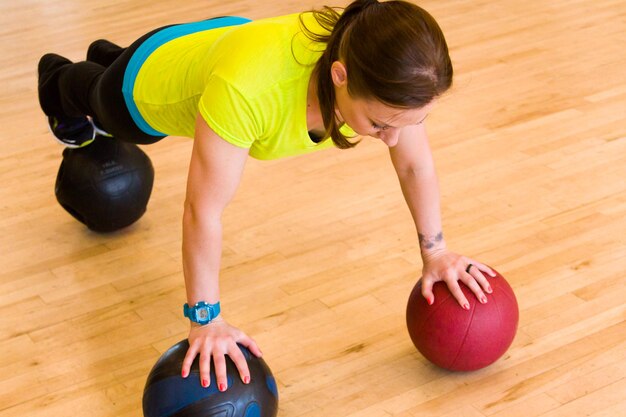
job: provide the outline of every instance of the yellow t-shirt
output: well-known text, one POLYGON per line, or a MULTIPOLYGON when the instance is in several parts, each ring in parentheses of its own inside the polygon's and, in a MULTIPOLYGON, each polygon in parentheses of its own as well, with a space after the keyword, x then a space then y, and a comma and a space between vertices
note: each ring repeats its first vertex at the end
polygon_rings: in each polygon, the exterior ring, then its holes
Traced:
MULTIPOLYGON (((233 25, 202 30, 173 38, 155 48, 140 64, 132 88, 132 99, 140 115, 151 129, 161 134, 194 137, 195 119, 198 111, 213 130, 225 140, 237 146, 250 149, 250 156, 259 159, 271 159, 302 154, 332 147, 332 140, 327 138, 319 143, 312 142, 308 134, 306 120, 308 83, 315 64, 323 52, 324 45, 310 41, 304 34, 297 14, 248 22, 237 22, 233 25)), ((302 15, 307 27, 320 33, 324 31, 309 12, 302 15)), ((342 132, 350 137, 356 135, 348 126, 344 126, 342 132)))

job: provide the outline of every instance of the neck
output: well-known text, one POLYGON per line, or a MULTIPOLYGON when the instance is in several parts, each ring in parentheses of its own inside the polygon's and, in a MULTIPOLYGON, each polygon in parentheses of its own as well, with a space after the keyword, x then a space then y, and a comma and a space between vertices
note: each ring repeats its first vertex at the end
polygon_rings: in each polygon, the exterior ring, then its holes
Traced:
POLYGON ((319 104, 319 101, 317 93, 317 82, 315 72, 313 72, 309 80, 307 96, 307 129, 311 132, 322 135, 325 131, 325 128, 319 104))

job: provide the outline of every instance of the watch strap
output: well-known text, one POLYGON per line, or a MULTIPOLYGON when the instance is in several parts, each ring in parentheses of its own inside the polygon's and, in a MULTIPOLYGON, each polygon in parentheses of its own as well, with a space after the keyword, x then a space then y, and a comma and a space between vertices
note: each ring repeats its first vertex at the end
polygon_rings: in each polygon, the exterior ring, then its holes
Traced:
POLYGON ((188 318, 192 321, 203 325, 209 323, 219 316, 221 310, 219 302, 212 304, 207 303, 203 301, 201 301, 190 307, 187 303, 184 304, 183 309, 184 316, 188 318))

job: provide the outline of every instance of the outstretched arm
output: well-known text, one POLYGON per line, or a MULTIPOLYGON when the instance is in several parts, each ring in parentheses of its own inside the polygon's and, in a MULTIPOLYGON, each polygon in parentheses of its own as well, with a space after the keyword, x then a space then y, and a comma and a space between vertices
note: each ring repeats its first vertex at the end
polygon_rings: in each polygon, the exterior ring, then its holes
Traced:
POLYGON ((422 294, 431 305, 434 301, 432 287, 435 281, 445 281, 453 295, 464 309, 470 307, 457 281, 465 283, 474 293, 481 302, 487 302, 483 290, 490 292, 490 286, 482 271, 493 276, 493 271, 481 263, 448 251, 442 229, 439 186, 424 124, 408 126, 402 129, 398 143, 395 147, 389 148, 391 159, 399 179, 402 190, 416 227, 424 268, 422 280, 422 294), (465 272, 470 263, 477 267, 465 272))
MULTIPOLYGON (((234 146, 220 138, 206 123, 199 114, 196 121, 196 131, 189 171, 183 221, 183 263, 188 305, 194 305, 201 300, 213 304, 219 302, 219 275, 222 250, 222 226, 221 219, 224 209, 232 199, 239 184, 248 154, 248 150, 234 146)), ((237 345, 238 342, 249 348, 255 355, 260 356, 260 351, 253 340, 238 329, 227 324, 220 315, 215 320, 203 326, 192 322, 189 337, 190 347, 183 363, 182 373, 184 377, 188 376, 193 359, 200 354, 200 374, 203 386, 210 384, 210 365, 212 356, 219 390, 226 390, 226 378, 225 355, 229 355, 237 367, 244 382, 249 382, 250 375, 246 360, 237 345)))

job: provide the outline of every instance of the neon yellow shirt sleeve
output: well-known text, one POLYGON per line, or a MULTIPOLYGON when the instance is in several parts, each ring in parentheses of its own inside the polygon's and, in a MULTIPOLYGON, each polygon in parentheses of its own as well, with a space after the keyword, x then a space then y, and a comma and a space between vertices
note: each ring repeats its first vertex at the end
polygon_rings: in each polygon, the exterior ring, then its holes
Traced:
POLYGON ((207 82, 206 88, 199 102, 199 112, 210 127, 222 138, 234 145, 244 148, 250 148, 254 142, 261 134, 262 129, 247 99, 233 86, 217 75, 212 75, 207 82))

